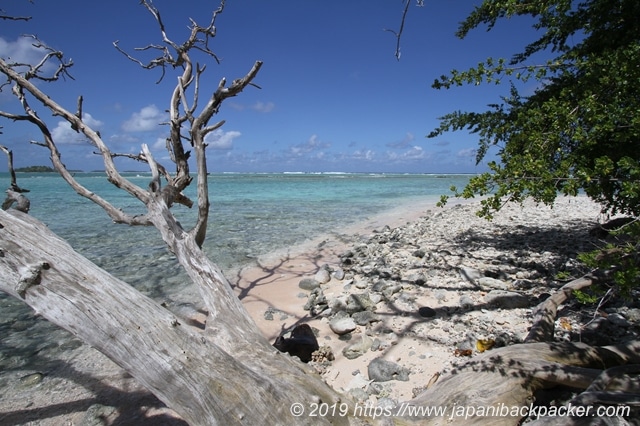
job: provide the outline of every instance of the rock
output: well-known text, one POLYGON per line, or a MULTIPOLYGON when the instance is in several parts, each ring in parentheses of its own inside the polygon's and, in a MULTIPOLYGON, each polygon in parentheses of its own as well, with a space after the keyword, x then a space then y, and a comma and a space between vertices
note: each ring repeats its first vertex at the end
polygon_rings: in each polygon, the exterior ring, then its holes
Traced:
POLYGON ((363 311, 352 314, 352 317, 358 325, 365 326, 373 322, 380 321, 379 317, 371 311, 363 311))
POLYGON ((475 305, 475 301, 468 295, 464 295, 460 297, 459 304, 462 308, 469 309, 473 308, 475 305))
POLYGON ((426 284, 426 278, 423 274, 416 273, 412 274, 411 274, 405 278, 405 281, 407 281, 413 284, 417 285, 422 286, 426 284))
POLYGON ((25 388, 29 388, 41 383, 44 378, 44 374, 40 372, 36 372, 36 373, 29 374, 22 377, 19 380, 21 387, 25 388))
POLYGON ((345 277, 345 273, 343 269, 341 268, 337 268, 332 274, 335 279, 339 280, 343 280, 345 277))
POLYGON ((374 305, 378 304, 382 299, 382 295, 375 293, 369 295, 370 299, 374 305))
POLYGON ((340 335, 344 335, 356 329, 357 326, 353 318, 349 317, 344 317, 340 318, 335 318, 330 321, 329 324, 330 329, 336 334, 340 335))
POLYGON ((327 372, 332 363, 336 359, 330 346, 324 345, 317 350, 312 353, 312 359, 310 364, 319 374, 323 374, 327 372))
POLYGON ((363 403, 367 400, 369 396, 365 390, 360 388, 353 388, 348 391, 349 396, 354 400, 363 403))
POLYGON ((508 284, 501 280, 495 278, 487 277, 483 277, 477 280, 477 284, 484 289, 489 289, 506 290, 509 288, 508 284))
POLYGON ((336 313, 346 311, 347 308, 346 303, 344 297, 337 297, 339 298, 334 298, 329 301, 328 305, 331 310, 331 312, 335 314, 336 313))
POLYGON ((397 402, 391 398, 387 397, 379 398, 376 408, 385 412, 391 411, 393 409, 397 406, 397 402))
POLYGON ((476 269, 464 266, 461 267, 457 269, 463 279, 473 284, 475 284, 477 280, 484 277, 484 274, 480 271, 476 269))
POLYGON ((355 282, 354 286, 359 289, 362 290, 366 289, 369 285, 367 281, 361 280, 359 280, 355 282))
POLYGON ((286 333, 277 337, 273 345, 276 348, 282 352, 288 353, 292 356, 297 356, 303 362, 307 363, 312 360, 312 355, 319 347, 317 340, 311 328, 308 324, 302 324, 295 327, 291 332, 289 337, 284 337, 286 333))
POLYGON ((315 280, 320 284, 324 284, 330 281, 331 277, 330 273, 327 269, 323 267, 317 271, 314 277, 315 280))
POLYGON ((342 352, 346 358, 351 360, 357 358, 361 356, 365 353, 371 348, 373 343, 373 339, 365 334, 361 334, 359 341, 351 344, 345 347, 342 352))
POLYGON ((509 309, 525 308, 530 306, 530 302, 529 298, 519 293, 501 290, 491 290, 485 297, 485 302, 489 305, 500 308, 509 309))
POLYGON ((621 327, 629 327, 632 325, 627 320, 625 317, 618 313, 612 313, 607 316, 607 320, 614 325, 621 327))
POLYGON ((435 310, 429 307, 419 307, 418 312, 421 317, 428 318, 435 317, 437 313, 435 310))
POLYGON ((328 302, 325 296, 320 287, 319 287, 311 291, 309 295, 308 299, 303 308, 304 310, 308 310, 312 316, 315 316, 325 312, 325 311, 329 311, 328 306, 328 302))
POLYGON ((300 281, 298 285, 300 289, 311 291, 315 289, 320 287, 320 283, 318 280, 310 278, 305 278, 300 281))
POLYGON ((324 345, 317 350, 312 353, 312 361, 317 363, 326 364, 331 362, 335 360, 335 357, 332 350, 330 346, 324 345))
POLYGON ((87 426, 100 426, 105 424, 105 419, 112 415, 117 411, 116 407, 101 405, 103 404, 92 404, 86 411, 82 420, 80 424, 87 426))
POLYGON ((416 249, 412 254, 414 257, 423 258, 426 256, 426 252, 425 251, 421 249, 416 249))
POLYGON ((271 321, 274 319, 274 315, 280 315, 280 320, 285 320, 288 318, 288 314, 280 310, 270 306, 271 307, 268 307, 263 316, 265 320, 271 321))
POLYGON ((354 376, 347 385, 346 388, 347 391, 354 389, 367 389, 372 382, 371 380, 366 379, 358 370, 354 375, 354 376))
POLYGON ((380 279, 382 280, 378 280, 372 287, 371 290, 375 292, 383 292, 385 288, 386 288, 392 284, 390 282, 380 279))
POLYGON ((362 311, 367 310, 373 310, 374 304, 369 297, 368 293, 362 293, 360 294, 350 294, 347 299, 346 303, 347 307, 347 312, 352 314, 353 313, 362 311))
POLYGON ((402 290, 402 286, 400 285, 392 285, 385 287, 385 288, 382 292, 383 296, 388 299, 391 299, 393 295, 397 293, 402 290))
POLYGON ((381 358, 376 358, 369 363, 368 368, 368 373, 369 379, 378 382, 383 382, 393 380, 408 381, 410 372, 409 370, 393 362, 385 360, 381 358))

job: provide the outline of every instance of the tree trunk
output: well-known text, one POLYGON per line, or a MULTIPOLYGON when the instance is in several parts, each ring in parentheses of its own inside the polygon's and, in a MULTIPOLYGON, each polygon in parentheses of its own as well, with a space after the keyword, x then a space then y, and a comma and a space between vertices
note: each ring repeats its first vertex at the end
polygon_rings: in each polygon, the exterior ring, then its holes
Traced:
POLYGON ((200 281, 206 281, 211 273, 221 279, 209 282, 202 295, 211 312, 204 332, 184 324, 172 313, 80 255, 39 221, 18 211, 0 211, 0 290, 22 299, 40 315, 71 332, 112 359, 192 425, 237 424, 348 424, 347 417, 293 417, 289 412, 291 404, 300 403, 307 407, 314 403, 325 402, 329 404, 340 401, 340 397, 303 364, 276 350, 262 337, 222 276, 189 238, 176 239, 172 248, 182 263, 192 264, 187 270, 200 281))
POLYGON ((585 390, 601 375, 602 369, 623 364, 640 363, 640 342, 635 341, 625 344, 603 347, 592 347, 579 343, 527 343, 490 350, 473 358, 454 370, 410 403, 416 407, 427 406, 447 407, 445 416, 433 417, 424 423, 436 425, 449 424, 453 419, 466 425, 487 425, 489 416, 491 425, 506 426, 520 425, 520 420, 528 414, 528 409, 521 409, 533 403, 533 396, 536 391, 558 385, 563 385, 585 390), (487 416, 479 411, 489 407, 513 409, 520 409, 512 415, 487 416))

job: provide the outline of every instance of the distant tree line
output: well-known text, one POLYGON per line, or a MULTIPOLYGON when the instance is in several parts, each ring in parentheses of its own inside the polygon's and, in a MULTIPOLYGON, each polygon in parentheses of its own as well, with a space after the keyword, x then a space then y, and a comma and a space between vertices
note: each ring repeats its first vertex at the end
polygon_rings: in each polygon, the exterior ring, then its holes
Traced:
POLYGON ((41 166, 31 166, 19 168, 16 168, 16 172, 56 172, 56 170, 51 167, 47 166, 39 165, 41 166))

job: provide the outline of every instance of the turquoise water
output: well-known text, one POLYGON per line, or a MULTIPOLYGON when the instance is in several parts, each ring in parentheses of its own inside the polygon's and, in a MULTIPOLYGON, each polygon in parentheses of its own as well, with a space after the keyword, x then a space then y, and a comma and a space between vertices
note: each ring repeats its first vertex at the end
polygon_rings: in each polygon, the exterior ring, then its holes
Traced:
MULTIPOLYGON (((211 217, 204 250, 225 271, 233 271, 262 255, 296 245, 398 207, 436 201, 454 185, 461 187, 468 181, 470 175, 308 174, 218 174, 210 176, 211 217)), ((192 301, 193 294, 186 276, 167 249, 154 228, 113 224, 102 209, 77 195, 56 174, 18 173, 18 186, 30 190, 31 215, 41 220, 77 250, 97 264, 156 300, 180 303, 192 301)), ((38 363, 32 355, 74 349, 73 339, 69 334, 34 316, 25 304, 0 293, 0 370, 22 369, 38 363)), ((82 184, 131 214, 144 213, 143 206, 125 193, 108 183, 103 173, 80 173, 75 176, 82 184)), ((176 206, 174 212, 186 229, 194 222, 196 212, 183 206, 176 206)), ((147 187, 149 174, 127 173, 127 177, 142 187, 147 187)), ((0 174, 0 180, 7 188, 10 184, 8 173, 0 174)), ((232 284, 234 276, 227 275, 232 284)), ((4 380, 0 373, 0 386, 4 380)))
MULTIPOLYGON (((217 174, 209 176, 211 207, 210 223, 205 249, 210 257, 224 270, 233 269, 253 258, 271 251, 294 245, 396 207, 427 200, 437 201, 440 195, 447 193, 451 185, 461 186, 468 181, 469 175, 397 175, 375 174, 217 174)), ((30 190, 31 214, 46 223, 55 232, 68 241, 79 251, 100 265, 110 270, 109 263, 116 263, 118 271, 135 270, 143 263, 159 256, 164 259, 168 255, 154 228, 114 225, 99 207, 75 194, 57 174, 18 174, 18 185, 30 190)), ((75 176, 80 183, 130 213, 144 213, 144 206, 124 192, 109 184, 102 173, 80 173, 75 176)), ((176 205, 173 212, 187 229, 195 220, 196 210, 176 205)), ((145 174, 132 173, 124 175, 143 188, 147 186, 150 177, 145 174)), ((0 174, 8 183, 8 175, 0 174)), ((192 188, 186 195, 194 196, 192 188)))

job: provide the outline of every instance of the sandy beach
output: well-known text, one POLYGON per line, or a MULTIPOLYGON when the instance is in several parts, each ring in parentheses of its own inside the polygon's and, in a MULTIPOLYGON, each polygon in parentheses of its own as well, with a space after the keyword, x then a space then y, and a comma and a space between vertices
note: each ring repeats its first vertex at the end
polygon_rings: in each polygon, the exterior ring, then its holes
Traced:
MULTIPOLYGON (((598 206, 585 198, 560 198, 553 209, 528 203, 524 207, 508 206, 490 222, 476 216, 477 203, 451 204, 443 209, 426 204, 399 209, 339 230, 283 252, 272 253, 257 260, 256 264, 228 276, 239 296, 258 326, 271 342, 285 329, 297 324, 308 323, 316 332, 319 345, 330 347, 336 359, 323 367, 323 377, 330 385, 359 399, 380 402, 409 400, 439 374, 445 374, 452 366, 477 352, 478 340, 490 340, 499 345, 515 343, 525 335, 530 324, 532 306, 545 293, 563 284, 555 278, 580 274, 580 266, 574 260, 576 253, 593 248, 596 242, 587 232, 601 219, 598 206), (330 323, 350 295, 365 293, 374 301, 371 320, 341 336, 332 331, 330 323), (311 292, 298 287, 302 279, 315 278, 321 269, 331 272, 331 280, 319 285, 328 305, 322 314, 314 315, 304 309, 311 292), (373 386, 366 367, 377 357, 396 363, 408 372, 408 380, 390 380, 373 386), (344 355, 345 348, 366 340, 371 345, 351 360, 344 355), (519 303, 508 305, 500 299, 489 299, 499 291, 520 295, 519 303)), ((119 368, 95 350, 83 345, 69 352, 67 359, 50 359, 42 353, 43 367, 37 371, 17 371, 4 376, 0 407, 0 424, 65 425, 115 424, 124 425, 176 425, 184 423, 119 368)), ((565 317, 577 330, 581 317, 568 312, 565 317)))
MULTIPOLYGON (((329 345, 336 358, 323 373, 324 379, 336 389, 364 398, 371 382, 366 367, 373 359, 380 358, 393 362, 410 371, 409 380, 392 380, 381 384, 379 395, 369 395, 368 401, 375 404, 383 397, 395 402, 410 400, 431 381, 468 357, 462 355, 477 353, 476 341, 488 339, 502 345, 520 342, 531 325, 531 310, 541 295, 564 284, 553 277, 556 273, 579 274, 579 269, 572 270, 573 259, 578 252, 593 249, 595 242, 588 233, 601 219, 599 206, 584 198, 560 198, 553 209, 528 203, 523 206, 507 206, 490 221, 476 217, 476 203, 451 204, 444 209, 428 206, 384 216, 340 234, 329 236, 306 246, 302 252, 276 255, 260 260, 260 266, 245 269, 239 276, 238 285, 243 302, 264 334, 272 341, 285 329, 306 322, 316 331, 319 345, 329 345), (301 279, 312 278, 322 267, 334 270, 341 267, 341 255, 350 248, 388 246, 377 253, 369 253, 368 259, 384 257, 388 267, 393 264, 401 269, 398 292, 375 305, 376 322, 359 326, 342 338, 330 329, 330 315, 313 316, 303 308, 309 293, 298 286, 301 279), (360 343, 364 336, 380 341, 377 350, 367 350, 355 359, 349 359, 342 354, 346 347, 360 343), (511 292, 524 298, 514 306, 485 302, 490 295, 497 291, 511 292), (462 271, 473 271, 482 275, 486 270, 494 272, 500 279, 478 283, 463 276, 462 271), (413 253, 419 249, 431 254, 428 259, 415 257, 413 253), (421 309, 434 309, 434 317, 421 316, 421 309), (424 277, 424 283, 412 283, 412 276, 424 277), (393 233, 401 234, 408 229, 408 235, 394 239, 393 233), (523 264, 519 267, 514 258, 523 264)), ((367 294, 380 279, 380 274, 355 272, 340 280, 334 278, 320 286, 328 300, 343 300, 351 294, 367 294)), ((578 328, 578 315, 569 319, 578 328)))

